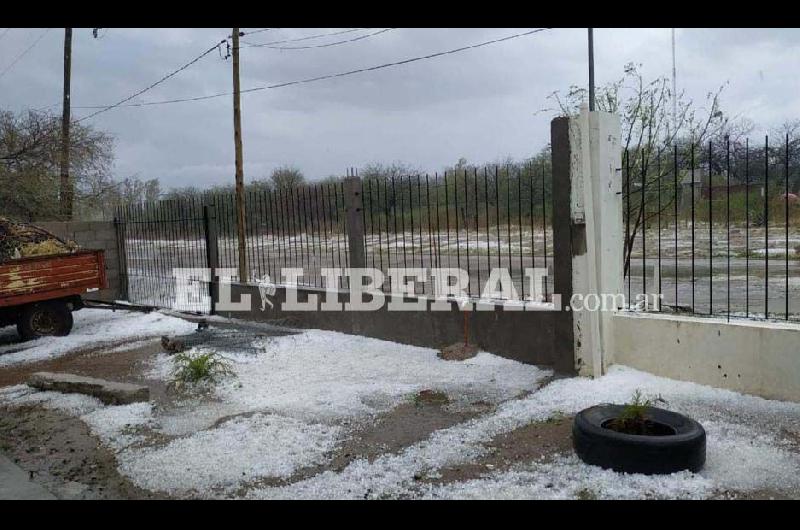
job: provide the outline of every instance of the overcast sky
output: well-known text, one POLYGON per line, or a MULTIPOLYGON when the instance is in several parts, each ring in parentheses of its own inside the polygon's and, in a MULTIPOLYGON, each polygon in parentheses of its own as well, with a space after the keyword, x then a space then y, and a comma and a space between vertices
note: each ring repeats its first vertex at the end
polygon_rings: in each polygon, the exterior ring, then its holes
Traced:
MULTIPOLYGON (((508 156, 520 158, 532 155, 548 142, 550 113, 536 113, 553 105, 546 97, 554 91, 587 84, 586 29, 554 29, 460 53, 336 79, 255 92, 242 96, 245 179, 265 178, 276 165, 293 164, 313 180, 373 162, 403 161, 431 173, 464 157, 473 162, 489 162, 508 156)), ((788 119, 800 118, 800 93, 797 73, 800 69, 800 31, 791 29, 677 29, 677 86, 697 101, 728 81, 722 100, 726 112, 746 115, 759 125, 756 135, 788 119)), ((110 132, 116 139, 115 177, 160 178, 163 187, 232 183, 234 171, 231 96, 196 102, 114 109, 90 120, 94 127, 110 132)), ((231 33, 229 29, 106 29, 93 39, 91 29, 73 30, 72 97, 75 118, 93 111, 76 107, 114 103, 143 88, 202 53, 231 33)), ((396 29, 365 39, 331 47, 295 50, 241 47, 241 84, 244 89, 376 65, 464 46, 525 31, 511 28, 433 29, 396 29)), ((16 111, 49 106, 56 113, 61 111, 63 29, 54 28, 0 79, 0 107, 16 111)), ((646 78, 671 74, 670 29, 595 29, 596 76, 598 85, 620 78, 626 62, 642 63, 646 78)), ((231 64, 214 51, 170 80, 134 100, 141 102, 199 96, 231 90, 231 64)), ((0 39, 0 72, 41 35, 44 29, 12 28, 0 39)), ((251 44, 344 30, 349 28, 294 28, 266 31, 242 38, 251 44)), ((375 32, 377 28, 276 46, 297 46, 329 43, 375 32)))

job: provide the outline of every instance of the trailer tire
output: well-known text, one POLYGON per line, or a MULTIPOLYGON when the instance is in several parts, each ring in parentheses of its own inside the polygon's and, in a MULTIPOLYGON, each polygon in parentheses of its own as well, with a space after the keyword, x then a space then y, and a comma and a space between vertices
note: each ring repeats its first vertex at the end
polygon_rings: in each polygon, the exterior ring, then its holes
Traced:
POLYGON ((73 325, 73 318, 67 303, 62 301, 50 301, 27 305, 19 316, 17 323, 17 332, 23 340, 31 340, 45 336, 64 336, 69 334, 73 325))

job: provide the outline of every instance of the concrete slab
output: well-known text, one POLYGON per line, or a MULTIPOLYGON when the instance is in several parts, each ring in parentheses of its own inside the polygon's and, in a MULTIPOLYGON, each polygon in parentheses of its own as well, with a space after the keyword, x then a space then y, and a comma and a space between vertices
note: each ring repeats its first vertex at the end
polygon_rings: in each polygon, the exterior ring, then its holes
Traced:
POLYGON ((29 386, 42 390, 70 393, 78 393, 92 396, 98 398, 104 403, 110 405, 120 405, 138 402, 145 402, 149 400, 149 387, 111 381, 65 373, 37 372, 30 376, 27 382, 29 386))
POLYGON ((40 485, 30 480, 28 474, 4 455, 0 453, 0 500, 56 500, 55 496, 40 485))

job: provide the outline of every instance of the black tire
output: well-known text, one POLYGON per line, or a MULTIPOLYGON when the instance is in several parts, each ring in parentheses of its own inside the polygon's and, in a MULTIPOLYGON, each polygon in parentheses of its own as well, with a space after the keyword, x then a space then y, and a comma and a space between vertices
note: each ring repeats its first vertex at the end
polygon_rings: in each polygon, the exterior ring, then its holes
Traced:
POLYGON ((49 301, 40 303, 30 304, 22 310, 17 323, 17 332, 23 340, 30 340, 45 336, 64 336, 69 334, 73 325, 73 318, 70 310, 65 302, 57 301, 49 301))
POLYGON ((624 407, 619 405, 598 405, 584 410, 576 415, 573 425, 573 447, 580 458, 586 463, 621 472, 651 474, 667 474, 683 470, 698 471, 703 467, 706 457, 706 433, 702 426, 695 420, 674 412, 652 407, 647 408, 646 415, 652 421, 670 428, 675 434, 659 436, 636 435, 620 433, 603 427, 608 421, 618 417, 624 407))

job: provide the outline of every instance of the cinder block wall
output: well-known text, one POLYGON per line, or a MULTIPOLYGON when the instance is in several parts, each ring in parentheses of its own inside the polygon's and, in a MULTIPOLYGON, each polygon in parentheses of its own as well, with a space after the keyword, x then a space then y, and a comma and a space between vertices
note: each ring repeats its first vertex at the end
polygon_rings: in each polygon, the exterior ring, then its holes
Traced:
POLYGON ((120 298, 121 289, 120 272, 120 260, 117 242, 116 226, 110 221, 74 221, 72 222, 41 222, 35 224, 62 238, 72 240, 87 249, 97 249, 105 251, 106 272, 109 288, 96 292, 84 294, 84 299, 95 300, 112 301, 120 298))

